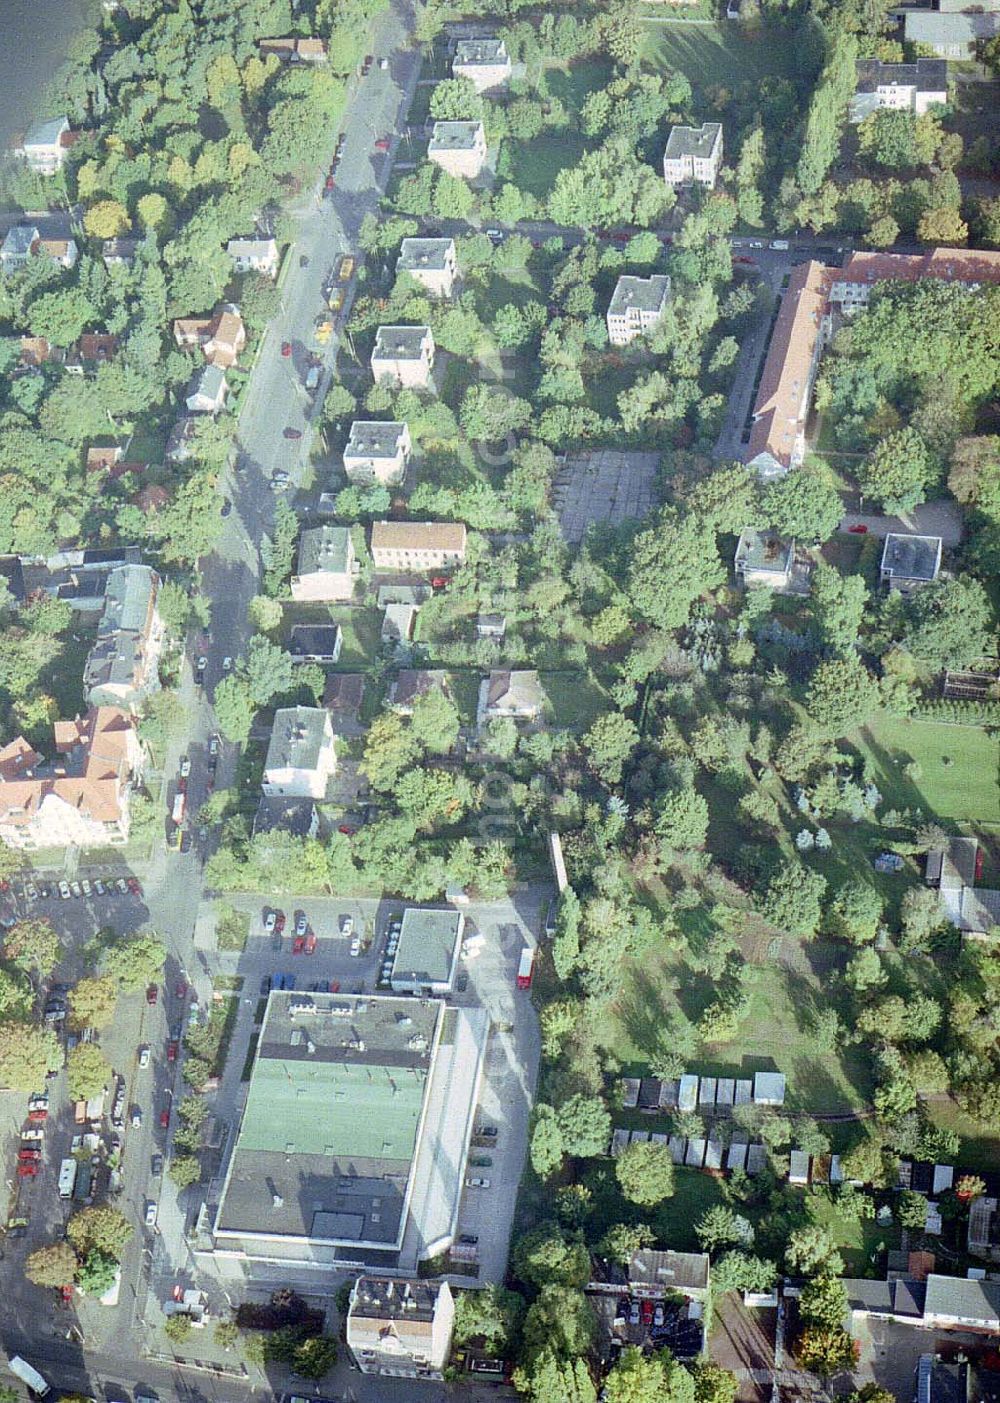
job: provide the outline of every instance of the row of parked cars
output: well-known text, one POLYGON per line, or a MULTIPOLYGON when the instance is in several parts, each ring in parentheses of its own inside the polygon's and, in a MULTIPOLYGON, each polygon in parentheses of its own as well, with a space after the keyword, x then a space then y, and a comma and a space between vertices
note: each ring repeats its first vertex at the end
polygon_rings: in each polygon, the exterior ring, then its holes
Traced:
POLYGON ((56 896, 64 900, 107 896, 112 897, 131 895, 142 896, 142 886, 136 877, 109 878, 96 878, 92 881, 87 878, 71 881, 61 880, 54 884, 27 882, 25 886, 25 897, 30 902, 50 899, 56 896))

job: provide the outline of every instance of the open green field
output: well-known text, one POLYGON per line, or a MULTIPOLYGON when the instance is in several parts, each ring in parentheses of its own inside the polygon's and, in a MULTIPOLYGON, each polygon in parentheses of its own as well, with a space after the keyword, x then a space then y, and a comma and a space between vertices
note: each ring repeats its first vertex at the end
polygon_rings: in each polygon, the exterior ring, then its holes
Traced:
POLYGON ((737 25, 718 25, 672 23, 648 24, 643 56, 651 64, 682 71, 694 87, 720 86, 727 87, 771 75, 794 76, 794 58, 789 45, 764 42, 761 35, 752 36, 737 25))
MULTIPOLYGON (((836 1001, 837 975, 847 955, 843 947, 824 940, 814 940, 786 953, 787 963, 760 965, 748 1012, 732 1042, 711 1045, 696 1060, 700 1075, 750 1076, 754 1071, 777 1069, 786 1075, 788 1109, 821 1113, 845 1113, 868 1106, 874 1089, 870 1057, 864 1049, 853 1047, 831 1052, 816 1045, 814 1015, 836 1001)), ((632 1075, 647 1071, 647 1061, 661 1033, 665 1015, 695 1021, 717 993, 709 976, 697 973, 674 953, 649 953, 628 972, 623 992, 603 1026, 601 1038, 625 1071, 632 1075)))
POLYGON ((847 1276, 861 1276, 878 1275, 874 1268, 884 1253, 899 1246, 900 1233, 897 1223, 882 1227, 873 1220, 854 1220, 839 1211, 835 1202, 823 1191, 804 1191, 805 1207, 809 1221, 827 1229, 833 1241, 844 1257, 847 1276))
POLYGON ((586 149, 586 144, 582 136, 571 130, 543 133, 530 142, 509 141, 506 145, 510 164, 509 177, 517 187, 540 198, 545 198, 552 189, 558 172, 562 169, 576 164, 586 149))
POLYGON ((855 743, 874 765, 876 782, 890 808, 923 807, 929 815, 948 822, 1000 822, 1000 738, 980 728, 945 724, 937 722, 884 717, 862 730, 855 743), (909 778, 904 769, 911 761, 920 766, 920 774, 909 778))
POLYGON ((579 113, 589 93, 606 86, 612 75, 613 65, 607 58, 591 57, 571 63, 549 64, 545 71, 545 84, 551 96, 557 98, 573 113, 579 113))
POLYGON ((552 724, 559 728, 586 730, 599 715, 607 710, 607 695, 592 673, 579 671, 551 672, 541 671, 539 675, 541 684, 552 706, 552 724))
POLYGON ((995 1172, 1000 1161, 1000 1127, 996 1127, 992 1134, 967 1116, 957 1104, 949 1098, 939 1099, 926 1098, 924 1102, 930 1120, 939 1127, 955 1131, 962 1139, 956 1162, 962 1165, 963 1170, 995 1172))

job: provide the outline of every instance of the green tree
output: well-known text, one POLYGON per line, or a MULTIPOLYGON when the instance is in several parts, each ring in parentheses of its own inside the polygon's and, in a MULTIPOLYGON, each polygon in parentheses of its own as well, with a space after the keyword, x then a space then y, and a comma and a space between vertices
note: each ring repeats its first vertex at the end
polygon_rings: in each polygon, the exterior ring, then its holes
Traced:
POLYGON ((913 428, 903 428, 887 435, 879 441, 861 467, 859 479, 863 492, 881 504, 887 512, 895 514, 905 513, 926 499, 926 489, 936 478, 936 467, 925 442, 913 428))
POLYGON ((878 683, 856 655, 821 662, 814 673, 807 690, 806 705, 809 715, 820 730, 832 736, 842 736, 868 721, 879 708, 881 700, 878 683))
POLYGON ((114 1285, 119 1266, 116 1259, 97 1249, 91 1249, 83 1260, 76 1273, 76 1282, 83 1294, 101 1297, 114 1285))
POLYGON ((623 1350, 615 1364, 606 1376, 604 1388, 607 1403, 695 1403, 695 1386, 693 1376, 670 1355, 669 1351, 661 1351, 647 1356, 637 1346, 629 1345, 623 1350))
POLYGON ((810 605, 818 634, 823 646, 839 654, 847 654, 856 644, 868 601, 868 593, 863 577, 859 575, 843 575, 837 570, 821 561, 814 571, 810 587, 810 605))
POLYGON ((244 745, 249 737, 255 711, 248 685, 241 676, 231 675, 221 679, 215 690, 213 704, 217 723, 223 736, 234 744, 244 745))
POLYGON ((128 1219, 118 1210, 106 1205, 83 1208, 72 1215, 66 1225, 66 1235, 82 1258, 95 1249, 119 1261, 127 1244, 133 1235, 134 1230, 128 1219))
POLYGON ((135 992, 156 981, 162 972, 167 952, 162 942, 154 934, 146 933, 115 944, 104 950, 103 963, 106 973, 116 979, 125 992, 135 992))
POLYGON ((791 934, 806 937, 814 935, 819 925, 823 898, 826 888, 826 881, 822 876, 793 859, 786 859, 776 870, 769 880, 762 901, 762 913, 770 924, 791 934))
POLYGON ((809 1325, 800 1333, 795 1352, 799 1361, 805 1369, 824 1377, 844 1369, 851 1369, 857 1362, 859 1347, 842 1326, 809 1325))
POLYGON ((616 1176, 625 1197, 630 1201, 644 1207, 654 1206, 672 1195, 674 1190, 673 1161, 666 1146, 649 1142, 628 1144, 615 1162, 616 1176))
POLYGON ((572 887, 567 887, 560 896, 556 919, 556 931, 553 940, 552 951, 553 963, 558 977, 563 980, 567 979, 578 961, 580 950, 580 936, 581 906, 578 896, 572 887))
POLYGON ((298 1376, 313 1381, 318 1381, 325 1377, 336 1362, 338 1352, 336 1343, 331 1337, 319 1335, 305 1339, 297 1346, 292 1362, 292 1372, 298 1376))
POLYGON ((519 1238, 513 1249, 512 1263, 515 1274, 528 1285, 539 1287, 550 1285, 581 1287, 589 1280, 590 1268, 589 1254, 584 1243, 567 1237, 556 1222, 545 1222, 519 1238))
POLYGON ((489 1285, 481 1289, 458 1292, 455 1305, 454 1336, 457 1345, 483 1340, 487 1347, 501 1354, 512 1342, 524 1313, 524 1299, 520 1294, 497 1285, 489 1285))
POLYGON ((827 1272, 823 1272, 804 1283, 800 1299, 800 1316, 806 1321, 833 1328, 839 1326, 847 1315, 848 1301, 846 1288, 838 1277, 827 1272))
POLYGON ((557 1122, 561 1132, 566 1153, 579 1157, 591 1157, 605 1153, 610 1140, 611 1130, 610 1116, 602 1100, 598 1096, 579 1093, 570 1097, 556 1109, 557 1122))
POLYGON ((691 1369, 694 1380, 694 1403, 734 1403, 738 1386, 735 1374, 709 1359, 696 1360, 691 1369))
POLYGON ((788 1238, 786 1248, 786 1263, 790 1271, 809 1276, 819 1272, 835 1276, 843 1271, 843 1261, 828 1230, 823 1225, 807 1224, 793 1229, 788 1238))
POLYGON ((467 390, 460 411, 461 426, 470 438, 490 442, 498 442, 526 426, 531 419, 531 407, 528 401, 519 398, 502 389, 476 383, 467 390))
POLYGON ((164 1324, 164 1333, 173 1345, 181 1345, 188 1339, 193 1327, 191 1316, 185 1313, 177 1313, 170 1316, 164 1324))
POLYGON ((83 289, 75 286, 65 286, 56 290, 43 293, 31 303, 27 310, 28 323, 32 334, 46 339, 54 346, 65 348, 74 344, 89 325, 97 320, 97 313, 83 289))
POLYGON ((88 1100, 95 1097, 109 1085, 112 1074, 111 1065, 99 1047, 93 1043, 80 1043, 67 1055, 66 1062, 69 1094, 72 1099, 88 1100))
POLYGON ((901 1226, 909 1229, 923 1231, 926 1222, 928 1206, 927 1199, 921 1194, 913 1190, 905 1189, 900 1192, 896 1204, 896 1215, 901 1226))
POLYGON ((828 907, 825 923, 826 932, 832 936, 846 939, 859 946, 875 939, 883 908, 882 898, 876 889, 866 881, 856 880, 844 884, 837 889, 828 907))
POLYGON ((278 645, 261 635, 255 635, 251 639, 245 656, 239 667, 240 679, 245 682, 251 702, 256 706, 266 706, 277 694, 291 690, 294 676, 294 666, 290 654, 278 645))
POLYGON ((63 1061, 62 1048, 55 1033, 49 1027, 38 1027, 10 1021, 0 1024, 0 1087, 15 1091, 32 1092, 44 1084, 48 1072, 59 1070, 63 1061))
POLYGON ((967 574, 949 580, 937 580, 916 591, 907 602, 905 646, 915 656, 937 668, 962 667, 990 653, 995 623, 989 596, 981 583, 967 574))
MULTIPOLYGON (((596 1403, 597 1392, 585 1358, 565 1359, 546 1346, 527 1363, 514 1372, 514 1384, 518 1391, 533 1403, 596 1403)), ((531 1319, 538 1313, 532 1306, 531 1319)))
POLYGON ((832 35, 824 67, 814 87, 807 114, 796 173, 798 185, 805 194, 812 194, 819 190, 837 154, 841 130, 848 104, 855 88, 855 62, 858 51, 858 41, 854 35, 841 28, 832 35))
POLYGON ((657 524, 636 537, 632 547, 627 587, 632 603, 642 616, 667 632, 687 623, 691 605, 702 595, 723 582, 724 574, 711 529, 691 516, 680 517, 671 508, 662 510, 657 524))
POLYGON ((171 1160, 168 1171, 172 1180, 181 1189, 187 1188, 198 1182, 201 1177, 201 1167, 200 1162, 196 1155, 174 1155, 171 1160))
POLYGON ((110 1025, 114 1018, 118 994, 118 983, 109 975, 82 978, 72 989, 70 995, 71 1024, 78 1031, 88 1027, 103 1029, 110 1025))
POLYGON ((664 848, 676 851, 686 851, 704 847, 708 833, 709 813, 707 801, 692 786, 673 790, 665 795, 660 803, 655 828, 664 848))
POLYGON ((547 1179, 560 1168, 564 1157, 564 1147, 562 1134, 553 1108, 544 1104, 540 1104, 536 1107, 530 1143, 530 1157, 533 1170, 542 1179, 547 1179))
POLYGON ((706 1210, 694 1225, 694 1230, 702 1250, 714 1255, 719 1247, 731 1244, 746 1244, 749 1224, 727 1205, 719 1204, 706 1210))
POLYGON ((6 932, 3 941, 3 957, 25 972, 35 971, 42 976, 49 974, 62 958, 63 950, 62 944, 50 922, 46 919, 29 917, 19 921, 6 932))
POLYGON ((38 1286, 60 1288, 73 1283, 77 1267, 76 1255, 69 1243, 62 1241, 37 1249, 28 1256, 25 1263, 24 1272, 28 1279, 38 1286))
POLYGON ((650 1245, 656 1239, 651 1229, 642 1224, 634 1225, 617 1223, 608 1228, 598 1242, 597 1249, 598 1254, 623 1266, 628 1265, 635 1252, 650 1245))
POLYGON ((843 514, 843 506, 836 490, 826 478, 808 470, 796 470, 769 483, 762 494, 761 515, 780 535, 818 543, 826 542, 836 531, 843 514))
POLYGON ((458 738, 461 724, 458 710, 452 698, 440 688, 433 688, 416 699, 413 705, 409 727, 410 738, 417 744, 433 754, 445 755, 451 752, 458 738))
POLYGON ((385 712, 372 723, 367 734, 361 767, 373 789, 384 791, 391 790, 399 778, 417 759, 420 749, 417 739, 402 717, 394 712, 385 712))
POLYGON ((465 77, 442 80, 435 85, 430 98, 430 115, 433 120, 454 120, 471 121, 480 120, 484 114, 484 101, 472 81, 465 77))
POLYGON ((962 218, 959 209, 946 206, 925 209, 918 220, 916 233, 919 241, 930 245, 954 247, 966 245, 969 234, 969 226, 962 218))
POLYGON ((91 238, 106 240, 115 238, 128 230, 131 225, 127 209, 117 201, 108 199, 100 201, 90 206, 85 212, 83 218, 84 229, 91 238))
POLYGON ((610 785, 617 785, 621 780, 623 770, 639 741, 639 732, 634 722, 619 712, 606 712, 595 720, 583 738, 582 744, 589 758, 591 767, 600 778, 610 785))

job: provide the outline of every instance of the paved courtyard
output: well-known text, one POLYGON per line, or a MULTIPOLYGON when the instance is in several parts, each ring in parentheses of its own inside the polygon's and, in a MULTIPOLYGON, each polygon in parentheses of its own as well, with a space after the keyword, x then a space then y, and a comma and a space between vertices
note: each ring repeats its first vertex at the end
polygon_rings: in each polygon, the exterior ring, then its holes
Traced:
POLYGON ((627 520, 645 518, 659 501, 654 483, 661 456, 654 452, 629 452, 606 449, 567 456, 558 472, 553 490, 553 501, 565 539, 571 543, 581 543, 590 524, 604 522, 617 526, 627 520))

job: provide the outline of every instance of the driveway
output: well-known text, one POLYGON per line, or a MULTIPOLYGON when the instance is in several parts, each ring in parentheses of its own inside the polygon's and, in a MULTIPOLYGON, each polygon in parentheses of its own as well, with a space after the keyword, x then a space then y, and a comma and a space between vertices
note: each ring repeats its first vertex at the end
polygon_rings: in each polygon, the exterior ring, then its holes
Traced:
POLYGON ((956 502, 934 501, 919 505, 906 515, 892 516, 854 512, 848 513, 842 520, 839 527, 840 532, 846 532, 858 526, 865 526, 870 534, 882 538, 891 533, 909 533, 940 536, 945 549, 952 549, 960 545, 963 535, 963 520, 961 508, 956 502))

